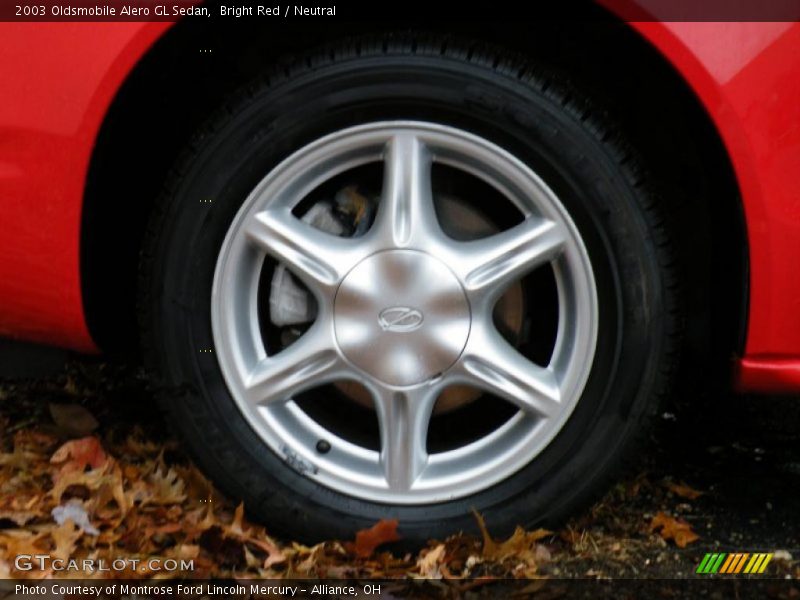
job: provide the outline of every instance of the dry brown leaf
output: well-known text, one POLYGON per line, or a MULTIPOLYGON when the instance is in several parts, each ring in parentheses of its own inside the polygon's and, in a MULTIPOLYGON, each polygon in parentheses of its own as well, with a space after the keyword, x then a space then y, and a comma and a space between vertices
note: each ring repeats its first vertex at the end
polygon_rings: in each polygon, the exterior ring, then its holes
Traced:
POLYGON ((39 453, 43 452, 47 453, 60 441, 52 434, 34 429, 25 429, 16 432, 14 435, 14 447, 39 453))
POLYGON ((263 563, 263 568, 268 568, 276 564, 284 562, 286 558, 285 554, 280 549, 268 536, 266 539, 260 539, 251 537, 245 540, 250 544, 264 551, 267 555, 263 563))
POLYGON ((247 567, 252 568, 260 568, 262 565, 262 561, 255 557, 255 556, 246 545, 244 547, 245 559, 247 567))
POLYGON ((132 504, 129 500, 124 490, 124 482, 121 469, 117 463, 111 459, 106 464, 105 475, 102 480, 93 503, 94 509, 101 517, 108 519, 112 519, 115 512, 123 516, 126 514, 132 504), (108 507, 113 499, 115 506, 108 507))
POLYGON ((185 544, 181 544, 168 550, 166 554, 169 557, 181 559, 196 559, 198 556, 200 551, 200 547, 196 545, 185 544))
POLYGON ((240 502, 236 509, 234 514, 234 518, 231 524, 228 529, 228 533, 239 536, 246 535, 243 529, 244 511, 244 503, 240 502))
POLYGON ((201 548, 207 552, 210 557, 221 566, 229 568, 240 568, 246 564, 244 548, 244 544, 241 540, 230 537, 226 537, 221 527, 217 526, 213 526, 201 534, 198 539, 198 543, 201 548))
POLYGON ((165 504, 179 504, 186 499, 185 486, 183 481, 175 470, 171 468, 165 471, 166 467, 159 465, 148 477, 148 481, 151 485, 152 494, 147 500, 148 503, 167 505, 165 504))
POLYGON ((191 465, 187 467, 175 467, 176 472, 185 483, 186 493, 192 497, 210 502, 214 499, 215 491, 213 485, 195 466, 191 465))
POLYGON ((158 525, 149 524, 151 525, 144 524, 144 537, 151 537, 154 535, 160 535, 177 533, 182 532, 183 528, 182 523, 176 522, 171 522, 158 525))
POLYGON ((72 437, 79 437, 88 435, 99 426, 98 422, 88 409, 78 404, 62 404, 50 403, 48 408, 51 416, 54 422, 63 432, 72 437))
POLYGON ((574 546, 580 542, 581 538, 581 533, 570 527, 567 527, 558 534, 561 539, 569 544, 574 546))
POLYGON ((108 459, 98 439, 94 436, 89 436, 76 440, 70 441, 62 445, 52 456, 50 460, 51 464, 59 464, 63 463, 57 477, 59 478, 67 473, 74 471, 84 471, 88 465, 92 469, 97 469, 104 465, 108 459))
POLYGON ((79 390, 74 378, 70 375, 68 375, 65 383, 63 387, 64 391, 70 395, 78 395, 79 390))
POLYGON ((371 556, 376 548, 380 545, 401 539, 397 533, 398 520, 394 519, 382 519, 370 528, 361 530, 357 532, 355 537, 354 552, 358 557, 365 558, 371 556))
POLYGON ((678 547, 683 548, 689 544, 699 539, 699 535, 692 531, 690 524, 680 519, 676 519, 663 512, 660 512, 654 516, 650 524, 650 530, 655 531, 660 530, 659 533, 664 540, 673 540, 678 547))
POLYGON ((163 447, 151 440, 142 438, 141 429, 137 426, 132 434, 128 436, 120 446, 118 451, 124 454, 128 454, 139 457, 150 455, 158 455, 163 451, 163 447))
POLYGON ((695 489, 683 483, 679 484, 671 481, 664 483, 669 490, 678 496, 686 499, 693 500, 705 494, 706 493, 695 489))
POLYGON ((37 513, 29 511, 0 510, 0 521, 7 520, 11 521, 19 527, 21 527, 25 525, 36 518, 37 513))
POLYGON ((274 544, 272 542, 268 543, 256 540, 251 540, 251 542, 263 550, 267 553, 267 558, 264 559, 264 564, 260 565, 265 569, 269 569, 272 565, 276 565, 286 561, 286 555, 274 544))
POLYGON ((0 533, 0 547, 5 548, 4 558, 12 562, 14 557, 22 555, 35 555, 47 552, 47 546, 44 541, 47 535, 45 531, 36 533, 19 530, 18 531, 8 530, 0 533))
POLYGON ((51 536, 55 544, 55 548, 52 553, 54 558, 65 559, 69 559, 73 554, 78 539, 83 535, 83 531, 68 519, 60 526, 56 528, 51 532, 51 536))
POLYGON ((422 557, 418 559, 417 566, 420 576, 429 579, 442 579, 442 574, 440 568, 444 559, 445 553, 445 544, 440 544, 430 550, 422 557))
POLYGON ((12 453, 0 453, 0 466, 5 466, 17 469, 26 469, 31 463, 40 459, 40 456, 36 453, 25 450, 21 445, 15 445, 14 449, 12 453))
POLYGON ((50 493, 57 503, 60 503, 63 496, 67 489, 74 489, 74 486, 82 486, 91 491, 98 490, 106 481, 106 474, 108 463, 102 467, 86 472, 82 470, 76 470, 68 471, 62 474, 54 475, 55 484, 50 493))
POLYGON ((314 572, 321 559, 324 554, 324 543, 320 543, 309 549, 304 549, 309 553, 296 567, 297 572, 306 575, 314 572))
POLYGON ((264 533, 262 528, 245 527, 244 508, 244 504, 242 501, 236 508, 231 525, 224 528, 226 535, 238 538, 245 542, 245 548, 246 554, 248 551, 247 544, 259 549, 267 554, 266 558, 260 563, 263 568, 268 568, 275 564, 285 561, 285 556, 271 538, 264 533))
POLYGON ((522 527, 517 527, 511 537, 503 543, 497 543, 489 534, 488 529, 482 516, 477 511, 473 511, 483 538, 483 548, 482 552, 484 557, 491 560, 502 560, 507 557, 517 554, 531 553, 530 558, 533 559, 536 548, 536 541, 552 535, 554 533, 545 529, 538 529, 531 532, 526 532, 522 527))

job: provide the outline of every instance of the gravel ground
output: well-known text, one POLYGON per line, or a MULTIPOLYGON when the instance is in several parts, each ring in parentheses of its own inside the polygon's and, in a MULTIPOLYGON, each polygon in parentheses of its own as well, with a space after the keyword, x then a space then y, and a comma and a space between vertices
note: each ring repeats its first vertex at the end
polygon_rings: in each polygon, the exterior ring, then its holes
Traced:
MULTIPOLYGON (((546 553, 538 567, 538 575, 554 579, 696 579, 695 569, 706 552, 775 552, 775 557, 766 573, 772 581, 800 577, 800 527, 796 526, 800 510, 800 398, 731 396, 682 400, 659 420, 653 435, 654 440, 638 470, 627 475, 597 504, 558 528, 545 543, 546 553), (651 519, 660 512, 686 521, 700 538, 681 549, 651 530, 651 519), (683 497, 678 484, 703 493, 695 498, 683 497)), ((80 403, 100 421, 100 432, 112 430, 121 435, 137 427, 151 440, 164 444, 172 460, 186 461, 156 409, 145 378, 135 369, 84 359, 72 361, 59 375, 25 379, 0 379, 0 442, 8 442, 15 432, 29 428, 53 428, 49 404, 80 403)), ((782 584, 773 597, 800 598, 800 591, 782 584)), ((450 544, 475 543, 478 528, 450 544)), ((590 597, 598 590, 586 589, 590 597)))

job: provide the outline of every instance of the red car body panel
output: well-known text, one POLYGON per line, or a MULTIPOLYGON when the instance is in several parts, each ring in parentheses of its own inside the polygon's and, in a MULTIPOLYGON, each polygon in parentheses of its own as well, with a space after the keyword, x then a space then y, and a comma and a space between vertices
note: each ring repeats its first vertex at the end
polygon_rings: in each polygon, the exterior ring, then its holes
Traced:
POLYGON ((722 23, 702 22, 643 22, 633 24, 675 67, 698 95, 719 131, 732 162, 743 201, 748 236, 750 269, 749 308, 745 356, 737 362, 737 383, 739 389, 769 392, 800 391, 800 279, 797 266, 800 259, 800 177, 794 175, 800 173, 800 24, 793 22, 722 23))
MULTIPOLYGON (((90 352, 97 350, 89 332, 82 305, 79 254, 81 214, 86 177, 96 137, 115 94, 138 61, 171 23, 0 23, 0 205, 3 233, 0 237, 0 334, 90 352)), ((800 278, 796 276, 800 253, 800 155, 800 23, 771 23, 639 22, 630 24, 663 54, 696 93, 720 133, 734 167, 744 205, 749 243, 750 274, 748 327, 745 352, 737 367, 740 388, 767 391, 800 391, 800 278)), ((124 207, 120 207, 120 226, 124 226, 124 207)))
MULTIPOLYGON (((97 350, 88 330, 82 304, 79 256, 81 213, 86 178, 92 151, 102 121, 119 87, 146 50, 171 24, 167 23, 1 23, 0 28, 0 152, 0 326, 0 335, 62 346, 86 352, 97 350)), ((124 227, 124 207, 120 207, 120 224, 124 227)))

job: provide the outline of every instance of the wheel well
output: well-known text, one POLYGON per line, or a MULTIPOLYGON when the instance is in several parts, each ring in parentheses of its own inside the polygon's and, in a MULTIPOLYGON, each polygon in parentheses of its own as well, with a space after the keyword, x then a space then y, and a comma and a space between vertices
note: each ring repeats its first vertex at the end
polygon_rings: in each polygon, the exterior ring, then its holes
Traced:
MULTIPOLYGON (((563 73, 601 102, 637 148, 670 204, 678 250, 685 278, 687 313, 687 364, 698 365, 698 373, 707 381, 709 367, 724 375, 731 355, 742 350, 747 308, 747 242, 741 203, 732 167, 718 134, 694 93, 664 59, 632 29, 596 7, 584 6, 575 18, 561 22, 451 24, 437 33, 507 47, 563 73), (717 357, 711 366, 708 357, 717 357)), ((135 305, 139 250, 151 207, 179 153, 209 114, 221 104, 224 97, 268 68, 280 67, 280 57, 303 53, 310 47, 349 35, 416 30, 415 23, 344 23, 333 31, 318 20, 267 28, 255 23, 209 26, 187 19, 169 30, 136 67, 117 94, 99 134, 90 167, 83 215, 81 253, 83 294, 88 323, 95 341, 107 352, 135 353, 138 346, 135 305)), ((427 24, 424 29, 437 34, 435 25, 427 24)))

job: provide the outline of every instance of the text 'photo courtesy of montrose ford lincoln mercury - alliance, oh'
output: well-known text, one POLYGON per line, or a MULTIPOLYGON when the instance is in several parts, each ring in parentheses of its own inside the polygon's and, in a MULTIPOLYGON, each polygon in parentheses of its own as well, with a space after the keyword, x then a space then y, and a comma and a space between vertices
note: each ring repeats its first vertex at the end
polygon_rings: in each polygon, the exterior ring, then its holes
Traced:
POLYGON ((661 406, 681 390, 715 389, 775 394, 800 392, 800 25, 795 21, 632 20, 625 15, 632 2, 575 3, 571 19, 404 23, 370 19, 326 21, 221 18, 217 4, 192 3, 212 15, 148 21, 0 22, 0 336, 140 362, 151 378, 167 417, 205 474, 275 532, 301 540, 344 539, 382 519, 398 519, 403 540, 416 543, 474 527, 474 510, 501 532, 561 520, 610 487, 619 468, 637 455, 661 406))

